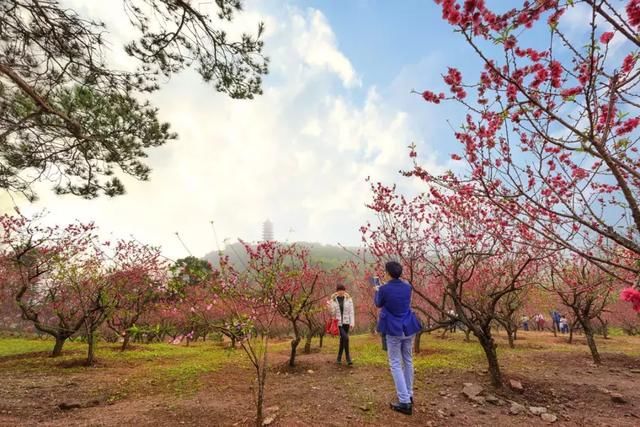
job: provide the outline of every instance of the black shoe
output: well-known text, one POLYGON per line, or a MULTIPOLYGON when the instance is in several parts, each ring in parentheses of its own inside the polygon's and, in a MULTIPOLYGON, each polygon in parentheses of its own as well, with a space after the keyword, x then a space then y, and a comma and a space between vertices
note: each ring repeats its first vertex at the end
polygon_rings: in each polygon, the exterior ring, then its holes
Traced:
POLYGON ((402 413, 406 415, 412 415, 412 404, 410 403, 402 403, 398 402, 400 403, 391 403, 390 406, 392 410, 402 413))
POLYGON ((347 361, 347 364, 350 366, 354 365, 353 364, 353 362, 354 361, 351 360, 347 361))
POLYGON ((339 359, 335 362, 339 365, 343 364, 342 363, 340 359, 339 359))

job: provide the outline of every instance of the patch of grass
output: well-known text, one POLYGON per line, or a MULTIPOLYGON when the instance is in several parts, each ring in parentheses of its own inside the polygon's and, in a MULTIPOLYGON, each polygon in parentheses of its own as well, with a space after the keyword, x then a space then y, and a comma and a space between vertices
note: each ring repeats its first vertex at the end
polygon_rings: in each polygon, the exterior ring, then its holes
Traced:
POLYGON ((158 390, 180 395, 190 394, 197 391, 201 385, 200 379, 202 375, 215 371, 229 364, 236 366, 243 366, 247 363, 241 349, 227 350, 217 347, 206 346, 204 343, 188 347, 182 347, 169 358, 165 358, 159 363, 148 365, 141 376, 145 381, 152 383, 158 390), (178 364, 174 362, 179 359, 178 364))
POLYGON ((54 345, 54 341, 49 339, 37 339, 15 338, 0 338, 0 357, 4 357, 25 354, 29 353, 46 352, 52 351, 54 345))
MULTIPOLYGON (((97 369, 117 369, 120 376, 117 380, 117 389, 110 392, 109 401, 119 400, 134 392, 141 393, 168 393, 182 395, 197 391, 201 384, 199 379, 203 375, 221 368, 227 364, 244 365, 243 353, 240 349, 229 351, 209 342, 193 344, 189 346, 160 343, 136 345, 122 353, 118 344, 100 342, 96 351, 97 369)), ((86 343, 78 342, 66 342, 61 357, 53 358, 49 357, 49 353, 53 347, 53 340, 13 338, 0 339, 0 370, 21 374, 32 374, 40 376, 57 376, 87 372, 92 368, 82 366, 82 361, 86 355, 86 343)))

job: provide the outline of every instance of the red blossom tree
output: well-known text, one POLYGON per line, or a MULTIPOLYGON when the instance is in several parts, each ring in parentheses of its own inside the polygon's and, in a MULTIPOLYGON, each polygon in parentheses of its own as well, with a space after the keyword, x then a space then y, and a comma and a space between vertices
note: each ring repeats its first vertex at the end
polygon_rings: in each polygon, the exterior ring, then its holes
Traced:
POLYGON ((6 215, 0 216, 2 256, 8 263, 9 267, 13 272, 9 286, 23 318, 32 323, 36 330, 52 336, 56 341, 51 356, 59 356, 66 340, 75 334, 83 327, 91 326, 94 315, 103 309, 102 288, 103 283, 98 273, 101 255, 94 225, 76 223, 63 228, 40 225, 40 219, 6 215))
POLYGON ((415 275, 412 283, 415 295, 439 313, 440 319, 464 324, 479 341, 486 355, 493 384, 499 388, 502 384, 502 378, 491 328, 496 319, 499 302, 509 294, 518 292, 529 284, 528 277, 536 259, 529 246, 519 243, 523 231, 511 226, 498 211, 480 198, 474 196, 473 191, 459 192, 441 191, 434 187, 429 194, 422 194, 410 200, 396 193, 394 188, 378 185, 374 187, 374 201, 368 206, 380 216, 384 218, 377 227, 367 226, 361 229, 371 251, 381 257, 397 257, 399 244, 414 248, 410 253, 423 272, 415 275), (429 287, 439 287, 443 292, 429 292, 429 287), (442 295, 442 299, 434 300, 432 295, 442 295))
POLYGON ((109 277, 112 285, 111 294, 113 310, 107 321, 108 326, 123 339, 121 350, 126 350, 130 342, 132 329, 136 326, 145 313, 152 309, 152 305, 159 301, 166 289, 168 274, 168 264, 161 255, 159 248, 141 244, 134 240, 128 241, 121 240, 115 244, 113 260, 109 277))
POLYGON ((601 364, 601 360, 594 337, 595 329, 594 321, 602 317, 607 307, 612 301, 611 297, 617 285, 615 276, 608 273, 587 260, 578 256, 563 259, 558 257, 551 258, 548 266, 549 272, 549 288, 558 295, 562 304, 570 310, 576 322, 582 327, 594 363, 601 364))

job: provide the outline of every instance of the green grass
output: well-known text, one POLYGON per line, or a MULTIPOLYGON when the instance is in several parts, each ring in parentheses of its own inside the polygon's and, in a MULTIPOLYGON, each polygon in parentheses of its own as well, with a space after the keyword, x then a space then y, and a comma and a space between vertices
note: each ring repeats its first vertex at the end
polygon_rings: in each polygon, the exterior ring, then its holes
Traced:
POLYGON ((13 338, 0 338, 0 357, 4 357, 25 354, 38 352, 51 351, 53 348, 54 341, 47 339, 35 339, 13 338))
POLYGON ((47 357, 54 345, 53 340, 44 339, 0 338, 0 370, 17 373, 58 376, 82 373, 92 369, 117 369, 123 377, 117 391, 109 400, 117 400, 131 393, 162 392, 183 395, 197 391, 201 384, 200 377, 231 363, 243 365, 242 350, 228 351, 210 342, 192 344, 190 347, 160 343, 141 345, 134 345, 132 349, 122 352, 118 344, 99 343, 96 351, 97 365, 93 367, 84 367, 82 362, 86 356, 87 344, 80 342, 66 342, 61 356, 56 358, 47 357))

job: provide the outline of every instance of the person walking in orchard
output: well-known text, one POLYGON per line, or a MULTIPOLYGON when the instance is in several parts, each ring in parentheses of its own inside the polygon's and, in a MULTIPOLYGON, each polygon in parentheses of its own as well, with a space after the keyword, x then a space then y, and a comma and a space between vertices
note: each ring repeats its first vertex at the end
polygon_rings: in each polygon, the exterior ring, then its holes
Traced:
POLYGON ((374 298, 375 305, 381 308, 377 327, 378 331, 386 336, 387 352, 391 372, 396 388, 398 402, 391 403, 391 409, 407 415, 412 415, 413 399, 413 379, 414 375, 412 358, 414 335, 421 330, 421 325, 415 314, 410 308, 412 288, 410 284, 400 279, 402 272, 402 267, 397 261, 388 261, 385 266, 386 273, 391 278, 386 284, 376 287, 374 298))
POLYGON ((338 319, 339 335, 340 333, 339 349, 337 357, 337 363, 342 364, 342 356, 344 352, 348 366, 353 364, 350 354, 349 345, 349 332, 355 327, 355 320, 353 299, 346 291, 344 284, 338 284, 336 288, 336 292, 332 294, 328 302, 329 309, 333 318, 338 319))

